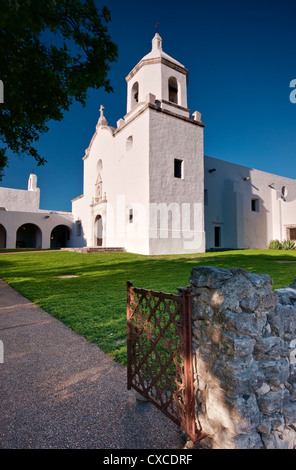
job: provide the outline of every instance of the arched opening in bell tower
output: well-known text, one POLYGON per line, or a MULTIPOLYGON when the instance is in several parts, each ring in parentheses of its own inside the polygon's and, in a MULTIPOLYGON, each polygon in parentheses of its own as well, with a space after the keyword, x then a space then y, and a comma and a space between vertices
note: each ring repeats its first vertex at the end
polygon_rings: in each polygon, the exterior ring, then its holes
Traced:
POLYGON ((174 77, 170 77, 168 83, 169 101, 172 102, 176 104, 178 104, 178 83, 176 78, 174 77))
POLYGON ((135 82, 132 87, 131 94, 131 109, 138 103, 139 99, 139 83, 137 82, 135 82))

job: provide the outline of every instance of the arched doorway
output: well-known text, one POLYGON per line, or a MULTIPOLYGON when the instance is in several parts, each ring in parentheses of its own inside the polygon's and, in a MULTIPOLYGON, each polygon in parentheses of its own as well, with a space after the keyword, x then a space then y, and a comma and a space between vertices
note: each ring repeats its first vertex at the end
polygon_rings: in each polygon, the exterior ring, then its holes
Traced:
POLYGON ((0 248, 6 248, 6 230, 2 224, 0 224, 0 248))
POLYGON ((68 226, 64 225, 58 225, 52 230, 50 239, 51 241, 50 248, 63 248, 67 246, 67 242, 70 238, 70 230, 68 226))
POLYGON ((16 248, 42 248, 42 233, 39 227, 35 224, 27 223, 19 227, 17 231, 16 242, 16 248))
POLYGON ((95 219, 94 230, 95 228, 95 245, 98 246, 102 246, 103 244, 103 223, 101 215, 97 215, 95 219))

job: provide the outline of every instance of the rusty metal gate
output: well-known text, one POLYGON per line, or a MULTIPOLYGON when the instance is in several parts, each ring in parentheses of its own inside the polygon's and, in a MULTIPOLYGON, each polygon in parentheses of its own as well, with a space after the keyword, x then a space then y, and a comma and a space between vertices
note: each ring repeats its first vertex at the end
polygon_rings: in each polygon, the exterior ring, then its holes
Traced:
POLYGON ((133 388, 144 397, 154 403, 163 413, 177 424, 195 443, 203 438, 203 433, 196 429, 195 414, 195 403, 193 383, 192 341, 191 320, 191 298, 194 294, 189 287, 184 289, 178 289, 179 294, 170 294, 133 287, 133 283, 127 282, 127 323, 128 389, 133 388))

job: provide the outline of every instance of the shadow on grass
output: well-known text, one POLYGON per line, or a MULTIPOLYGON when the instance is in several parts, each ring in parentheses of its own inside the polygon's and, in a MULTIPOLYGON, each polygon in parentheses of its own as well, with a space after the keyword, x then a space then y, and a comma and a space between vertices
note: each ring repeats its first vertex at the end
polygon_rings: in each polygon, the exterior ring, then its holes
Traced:
POLYGON ((237 267, 260 274, 269 274, 273 281, 273 287, 277 288, 289 285, 293 281, 296 274, 296 266, 292 263, 280 263, 276 261, 296 261, 296 253, 265 250, 236 250, 233 251, 209 252, 195 255, 145 256, 128 253, 97 253, 87 254, 63 252, 42 254, 14 254, 0 258, 0 277, 23 295, 60 320, 88 340, 96 343, 106 352, 120 362, 125 363, 126 346, 122 342, 126 335, 126 282, 131 281, 137 287, 176 293, 177 288, 187 286, 192 269, 202 265, 230 268, 237 267), (78 278, 61 279, 57 276, 67 274, 79 274, 78 278))

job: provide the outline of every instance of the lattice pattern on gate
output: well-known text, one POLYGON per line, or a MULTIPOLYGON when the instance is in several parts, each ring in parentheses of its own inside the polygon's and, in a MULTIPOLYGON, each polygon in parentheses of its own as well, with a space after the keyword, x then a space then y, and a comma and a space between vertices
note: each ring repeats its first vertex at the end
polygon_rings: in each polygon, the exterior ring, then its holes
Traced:
POLYGON ((133 287, 132 283, 127 282, 127 335, 128 357, 128 390, 132 387, 147 399, 151 401, 167 416, 177 424, 195 441, 200 440, 201 432, 196 430, 195 419, 195 408, 193 386, 193 378, 191 332, 191 298, 192 294, 190 289, 180 289, 178 294, 170 294, 133 287))

